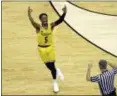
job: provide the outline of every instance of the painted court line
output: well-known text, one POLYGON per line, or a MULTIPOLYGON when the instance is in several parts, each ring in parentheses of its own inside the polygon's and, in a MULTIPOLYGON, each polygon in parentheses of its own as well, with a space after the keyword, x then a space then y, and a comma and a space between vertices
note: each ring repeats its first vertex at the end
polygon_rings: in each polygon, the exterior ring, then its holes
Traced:
POLYGON ((70 25, 71 28, 72 26, 72 30, 73 29, 80 35, 93 44, 99 48, 107 52, 116 57, 117 57, 117 26, 116 28, 117 24, 117 16, 111 16, 99 14, 90 12, 77 7, 73 5, 68 2, 51 2, 51 3, 59 14, 60 14, 61 16, 62 12, 61 8, 65 5, 66 5, 68 10, 67 9, 67 14, 65 20, 66 23, 70 25))

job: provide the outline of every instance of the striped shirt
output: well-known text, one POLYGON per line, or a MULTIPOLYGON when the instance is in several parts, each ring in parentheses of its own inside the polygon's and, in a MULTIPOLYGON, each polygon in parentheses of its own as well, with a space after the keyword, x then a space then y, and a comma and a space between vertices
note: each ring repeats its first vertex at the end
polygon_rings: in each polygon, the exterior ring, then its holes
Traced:
POLYGON ((108 72, 108 70, 104 72, 103 73, 96 76, 91 77, 91 81, 93 82, 97 82, 99 85, 100 90, 103 95, 105 95, 109 94, 115 90, 114 85, 114 78, 116 73, 117 75, 117 68, 110 70, 108 72))

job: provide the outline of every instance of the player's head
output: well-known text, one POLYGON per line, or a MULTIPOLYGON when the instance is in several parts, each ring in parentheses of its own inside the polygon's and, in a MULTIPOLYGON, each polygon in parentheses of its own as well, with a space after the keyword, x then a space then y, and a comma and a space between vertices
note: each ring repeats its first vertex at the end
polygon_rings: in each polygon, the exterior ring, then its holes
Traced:
POLYGON ((100 70, 108 69, 107 68, 107 61, 102 59, 102 60, 99 61, 99 66, 100 70))
POLYGON ((48 15, 45 13, 41 13, 39 16, 40 21, 44 24, 47 24, 48 22, 48 15))

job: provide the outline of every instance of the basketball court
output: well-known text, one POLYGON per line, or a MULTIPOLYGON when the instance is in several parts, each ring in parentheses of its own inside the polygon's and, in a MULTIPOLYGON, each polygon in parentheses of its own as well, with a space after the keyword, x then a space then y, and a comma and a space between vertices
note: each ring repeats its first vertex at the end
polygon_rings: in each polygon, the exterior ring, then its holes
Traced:
MULTIPOLYGON (((59 18, 56 12, 51 5, 50 2, 4 2, 6 1, 2 2, 2 94, 5 95, 40 95, 54 95, 54 94, 52 90, 52 84, 51 75, 41 60, 38 53, 37 46, 36 33, 34 29, 30 23, 27 12, 28 10, 28 6, 30 6, 33 10, 32 16, 33 16, 36 21, 40 21, 38 19, 38 15, 43 12, 47 13, 49 16, 49 20, 50 22, 54 21, 59 18)), ((102 50, 89 42, 73 31, 67 24, 63 22, 62 24, 57 27, 54 31, 54 37, 56 52, 56 65, 61 69, 64 74, 65 78, 64 82, 62 82, 58 79, 59 84, 60 88, 60 92, 57 94, 60 95, 95 95, 101 94, 98 88, 98 84, 94 83, 87 82, 85 76, 86 78, 87 65, 92 62, 93 66, 92 71, 92 75, 98 74, 100 71, 98 67, 98 61, 101 59, 105 59, 113 63, 117 63, 117 57, 110 54, 102 50)), ((110 12, 104 11, 104 12, 101 10, 102 13, 115 14, 116 16, 117 8, 112 6, 113 5, 109 5, 109 1, 102 5, 105 5, 107 4, 112 7, 108 7, 115 10, 110 12)), ((92 6, 90 6, 93 3, 89 3, 89 6, 88 5, 84 3, 80 3, 81 5, 82 6, 86 8, 91 9, 92 6)), ((117 87, 117 77, 116 75, 115 82, 115 87, 117 87)), ((105 10, 107 9, 108 10, 107 6, 102 6, 105 10)), ((117 2, 113 3, 117 6, 117 2)), ((115 33, 116 38, 117 37, 117 33, 115 33)), ((116 41, 115 42, 111 42, 116 44, 117 44, 116 41)), ((101 3, 102 2, 98 2, 98 4, 101 3)))

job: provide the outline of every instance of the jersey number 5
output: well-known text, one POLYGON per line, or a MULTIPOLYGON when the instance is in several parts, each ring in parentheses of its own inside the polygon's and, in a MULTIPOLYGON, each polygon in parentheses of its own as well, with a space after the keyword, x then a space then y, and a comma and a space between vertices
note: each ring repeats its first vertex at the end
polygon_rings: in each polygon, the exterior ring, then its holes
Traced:
POLYGON ((45 39, 45 43, 49 42, 48 41, 48 36, 46 36, 45 39))

